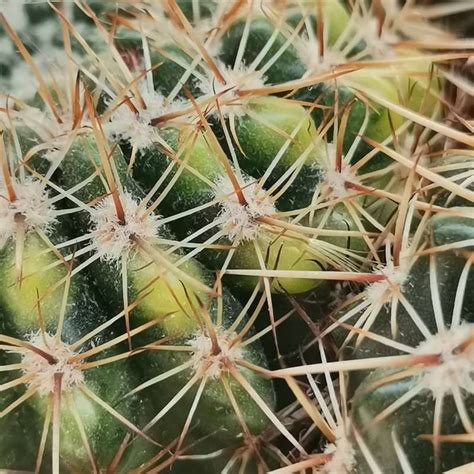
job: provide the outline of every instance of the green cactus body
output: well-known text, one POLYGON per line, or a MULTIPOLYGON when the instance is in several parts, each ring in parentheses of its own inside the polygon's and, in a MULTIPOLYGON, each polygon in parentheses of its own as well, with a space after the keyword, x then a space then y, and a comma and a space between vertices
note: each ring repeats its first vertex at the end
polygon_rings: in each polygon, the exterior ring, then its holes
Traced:
POLYGON ((235 130, 239 148, 243 154, 238 161, 243 170, 257 179, 266 176, 265 186, 269 188, 276 184, 279 179, 292 168, 294 177, 292 183, 277 202, 277 206, 283 210, 295 209, 306 206, 310 203, 317 185, 321 178, 321 170, 318 161, 318 154, 320 146, 315 127, 310 117, 303 107, 286 100, 274 97, 256 98, 248 103, 242 116, 236 118, 235 130))
POLYGON ((461 247, 466 251, 472 251, 474 242, 474 217, 439 216, 435 216, 432 221, 432 232, 434 244, 440 246, 452 244, 459 242, 468 241, 461 247))
MULTIPOLYGON (((474 185, 472 181, 472 170, 474 167, 474 159, 468 155, 455 155, 432 160, 432 169, 437 170, 444 177, 454 180, 457 184, 465 186, 470 190, 474 190, 474 185)), ((447 207, 454 207, 458 206, 467 207, 473 207, 472 201, 451 193, 444 189, 435 189, 435 204, 447 207)))
MULTIPOLYGON (((0 445, 0 453, 1 465, 3 469, 32 470, 35 468, 37 450, 40 444, 42 423, 40 417, 33 407, 26 405, 22 405, 19 409, 4 416, 0 419, 0 431, 2 434, 2 442, 0 445), (21 440, 21 450, 19 449, 19 440, 21 440)), ((21 390, 12 390, 2 392, 0 398, 0 409, 3 411, 21 395, 21 390)), ((6 365, 20 362, 20 357, 3 352, 0 356, 0 361, 2 365, 6 365)), ((6 373, 2 373, 0 377, 0 383, 3 384, 10 381, 9 377, 6 373)), ((2 316, 0 326, 4 332, 4 319, 2 316)))
MULTIPOLYGON (((271 44, 267 53, 260 61, 260 68, 264 65, 269 64, 271 60, 273 63, 270 67, 265 67, 264 77, 267 84, 274 84, 299 79, 305 72, 304 66, 299 59, 297 52, 292 45, 286 46, 287 39, 282 33, 275 35, 275 27, 271 22, 264 18, 257 16, 250 22, 249 36, 242 61, 248 66, 253 63, 267 44, 271 44), (278 54, 278 60, 274 62, 271 58, 278 54)), ((222 40, 220 59, 227 65, 233 67, 236 59, 239 47, 245 28, 245 21, 240 21, 231 27, 226 33, 222 40)))
POLYGON ((248 474, 307 472, 326 474, 471 472, 474 459, 474 297, 473 147, 469 41, 442 27, 444 15, 469 17, 473 8, 466 0, 435 7, 422 0, 141 0, 17 3, 0 1, 0 349, 0 472, 143 474, 147 473, 248 474))
MULTIPOLYGON (((363 431, 363 435, 366 445, 380 466, 391 466, 391 472, 400 473, 404 470, 394 448, 394 438, 397 440, 414 472, 444 472, 455 467, 472 462, 472 450, 468 443, 440 443, 437 461, 433 448, 432 440, 422 438, 433 432, 435 404, 432 394, 425 389, 393 413, 378 423, 372 423, 377 415, 392 404, 405 397, 419 385, 419 380, 415 377, 408 377, 398 381, 386 383, 376 388, 377 382, 383 383, 384 378, 398 373, 393 370, 379 369, 370 374, 359 387, 354 399, 353 419, 356 428, 363 431)), ((443 435, 455 434, 463 431, 452 396, 447 395, 444 399, 441 419, 443 435)), ((473 417, 474 403, 472 394, 463 400, 469 417, 473 417)), ((372 471, 361 459, 355 470, 359 473, 372 471)))

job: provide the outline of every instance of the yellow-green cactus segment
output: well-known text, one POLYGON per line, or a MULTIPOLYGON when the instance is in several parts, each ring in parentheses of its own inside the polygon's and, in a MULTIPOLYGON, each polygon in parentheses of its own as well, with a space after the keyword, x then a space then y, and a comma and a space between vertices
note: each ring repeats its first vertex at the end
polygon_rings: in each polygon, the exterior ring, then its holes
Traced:
MULTIPOLYGON (((196 315, 196 312, 202 304, 207 304, 208 296, 203 290, 195 288, 190 280, 184 281, 170 269, 160 265, 144 254, 137 250, 131 253, 128 263, 128 274, 130 283, 137 294, 145 296, 137 307, 147 314, 161 320, 159 324, 165 333, 171 335, 186 336, 195 332, 199 325, 196 315)), ((194 279, 201 284, 205 281, 199 265, 193 260, 189 260, 179 266, 179 270, 185 273, 190 278, 194 279)), ((179 256, 162 256, 167 259, 170 267, 174 266, 179 256)))
POLYGON ((377 109, 378 118, 372 121, 366 134, 376 141, 380 142, 386 139, 391 133, 392 127, 389 121, 391 121, 395 130, 403 124, 404 118, 398 114, 391 111, 381 104, 383 107, 378 107, 376 97, 397 105, 401 102, 396 85, 390 79, 383 77, 369 70, 359 70, 345 76, 340 80, 344 85, 367 94, 370 101, 377 109))
MULTIPOLYGON (((349 14, 344 6, 337 0, 324 0, 322 4, 324 19, 324 27, 328 35, 327 39, 329 45, 333 45, 344 32, 349 21, 349 14)), ((317 0, 313 0, 313 3, 317 3, 317 0)))
MULTIPOLYGON (((279 161, 279 166, 289 167, 310 147, 314 139, 316 130, 309 113, 301 106, 291 101, 269 96, 254 98, 247 104, 247 113, 237 121, 237 132, 240 144, 247 158, 251 161, 248 166, 258 166, 263 170, 267 168, 278 153, 288 140, 288 136, 292 136, 291 143, 279 161)), ((314 157, 310 153, 304 162, 309 164, 314 157)), ((246 167, 247 163, 243 160, 242 167, 246 167)))
MULTIPOLYGON (((318 25, 314 23, 315 17, 318 13, 318 8, 320 5, 323 13, 323 21, 324 35, 327 45, 331 46, 335 44, 339 37, 343 34, 347 27, 349 22, 350 16, 347 10, 339 0, 308 0, 303 2, 304 12, 309 12, 314 13, 311 17, 312 28, 317 29, 318 25)), ((288 19, 291 25, 296 26, 302 17, 301 10, 301 5, 289 9, 288 19)))
POLYGON ((425 58, 422 52, 415 50, 401 49, 397 54, 402 58, 407 58, 406 62, 400 64, 400 69, 397 69, 396 86, 400 92, 402 104, 412 110, 433 118, 439 117, 441 113, 441 103, 439 99, 442 95, 442 81, 434 66, 433 62, 425 58))
POLYGON ((2 289, 0 296, 2 307, 14 317, 15 325, 25 332, 37 329, 39 321, 39 310, 44 318, 45 325, 49 326, 58 320, 61 309, 64 289, 64 284, 57 284, 67 276, 67 269, 64 263, 59 261, 58 255, 52 251, 36 233, 28 233, 25 239, 21 267, 21 276, 19 281, 18 270, 15 259, 15 243, 9 243, 4 249, 0 269, 0 282, 2 289))
MULTIPOLYGON (((296 245, 295 240, 284 236, 277 236, 268 232, 260 232, 256 242, 249 242, 241 244, 238 251, 238 262, 231 262, 231 266, 236 265, 241 269, 255 269, 256 253, 254 244, 258 245, 265 260, 265 268, 268 270, 284 271, 311 272, 324 270, 325 265, 316 259, 314 255, 305 250, 304 245, 296 245)), ((316 279, 296 277, 290 275, 287 277, 272 278, 272 290, 276 292, 285 292, 291 294, 303 293, 315 288, 321 281, 316 279)), ((256 283, 256 278, 247 278, 239 276, 239 281, 250 289, 254 287, 256 283)))

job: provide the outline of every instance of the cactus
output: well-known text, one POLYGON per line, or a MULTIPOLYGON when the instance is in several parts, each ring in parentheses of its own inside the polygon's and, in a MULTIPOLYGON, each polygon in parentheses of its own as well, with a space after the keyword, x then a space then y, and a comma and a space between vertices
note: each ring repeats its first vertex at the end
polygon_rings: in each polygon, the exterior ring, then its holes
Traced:
POLYGON ((474 253, 474 142, 466 100, 473 88, 456 64, 469 64, 473 43, 444 28, 445 16, 474 13, 469 1, 430 6, 418 1, 350 0, 133 0, 92 2, 2 2, 0 24, 0 471, 50 473, 143 473, 147 472, 264 473, 470 472, 474 461, 474 253))

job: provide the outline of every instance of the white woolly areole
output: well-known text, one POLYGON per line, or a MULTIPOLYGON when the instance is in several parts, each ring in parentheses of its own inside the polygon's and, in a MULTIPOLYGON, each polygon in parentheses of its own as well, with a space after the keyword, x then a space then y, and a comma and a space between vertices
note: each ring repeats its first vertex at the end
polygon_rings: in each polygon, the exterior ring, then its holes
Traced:
POLYGON ((334 169, 329 170, 324 172, 324 180, 327 185, 331 188, 332 192, 332 196, 336 198, 343 198, 354 194, 354 191, 351 189, 346 187, 346 182, 353 182, 357 180, 355 175, 352 170, 350 166, 345 165, 343 161, 342 167, 340 172, 334 169))
POLYGON ((419 345, 415 353, 418 355, 428 355, 439 354, 440 359, 439 364, 425 367, 421 376, 421 382, 426 389, 430 390, 435 398, 443 396, 449 392, 454 388, 458 388, 468 394, 474 394, 474 344, 468 340, 474 336, 474 324, 470 323, 465 323, 455 328, 443 330, 424 341, 419 345), (460 350, 458 349, 467 341, 467 345, 460 350))
POLYGON ((125 104, 121 105, 112 115, 109 121, 104 124, 104 129, 109 139, 118 139, 128 141, 132 147, 139 149, 144 149, 153 145, 159 138, 159 132, 157 128, 151 125, 152 119, 156 118, 166 113, 178 110, 183 104, 179 101, 175 101, 170 104, 166 104, 164 96, 156 92, 149 93, 145 91, 141 94, 147 107, 139 109, 137 114, 133 111, 125 104))
MULTIPOLYGON (((401 40, 393 31, 389 31, 386 27, 382 31, 382 33, 379 37, 379 26, 377 18, 365 17, 363 20, 364 27, 357 31, 359 32, 367 45, 367 52, 378 59, 385 59, 397 56, 396 55, 396 51, 393 45, 394 44, 401 40)), ((356 24, 361 24, 357 22, 356 24)))
POLYGON ((392 266, 380 268, 375 273, 381 273, 385 276, 384 280, 373 282, 365 289, 365 299, 366 299, 374 303, 379 303, 383 301, 387 301, 401 292, 403 286, 408 276, 408 271, 399 267, 394 267, 392 266))
POLYGON ((117 216, 117 211, 112 196, 109 196, 102 200, 93 210, 91 214, 91 220, 92 224, 91 233, 92 239, 102 259, 110 261, 117 261, 120 257, 134 246, 136 240, 150 241, 157 237, 159 225, 159 217, 153 214, 146 215, 146 207, 139 208, 139 204, 130 194, 126 193, 120 197, 125 216, 125 222, 122 224, 117 216))
POLYGON ((355 462, 354 455, 355 452, 352 445, 347 436, 343 426, 339 426, 334 430, 335 438, 334 443, 328 443, 324 449, 324 453, 332 456, 330 461, 323 466, 321 472, 328 474, 336 474, 349 473, 351 472, 355 462))
POLYGON ((221 209, 217 218, 220 223, 220 227, 227 232, 227 234, 231 239, 240 236, 244 240, 252 240, 256 238, 259 230, 260 224, 256 219, 259 217, 273 215, 276 211, 273 202, 264 189, 263 189, 255 182, 248 178, 244 178, 244 182, 241 185, 242 192, 246 202, 245 206, 241 204, 230 180, 227 176, 223 176, 215 183, 216 187, 215 197, 220 200, 220 205, 221 209))
MULTIPOLYGON (((219 109, 220 113, 227 117, 230 114, 237 116, 245 115, 249 99, 244 96, 239 96, 239 91, 250 89, 258 89, 264 86, 266 78, 258 71, 252 71, 242 63, 237 65, 235 69, 226 65, 220 61, 216 61, 216 65, 225 80, 225 84, 223 84, 216 79, 211 71, 206 81, 200 83, 200 88, 206 96, 218 96, 219 100, 219 109)), ((214 113, 218 112, 215 108, 214 113)))
POLYGON ((336 170, 336 146, 332 143, 328 143, 326 146, 326 159, 321 160, 324 168, 323 175, 324 182, 331 190, 331 195, 335 198, 344 198, 353 195, 354 191, 352 189, 345 187, 347 182, 357 183, 358 179, 356 175, 349 164, 347 164, 342 158, 341 171, 336 170))
POLYGON ((28 177, 23 183, 14 182, 13 186, 16 197, 15 202, 10 202, 4 185, 0 180, 0 248, 22 227, 25 232, 40 228, 43 232, 47 233, 56 220, 54 216, 54 208, 49 202, 48 198, 48 193, 40 181, 28 177))
POLYGON ((349 62, 346 56, 341 50, 328 48, 324 51, 324 55, 322 58, 319 54, 318 45, 307 37, 303 37, 302 40, 295 44, 298 55, 301 60, 306 66, 306 72, 304 76, 306 77, 316 73, 321 73, 332 69, 337 66, 349 62))
POLYGON ((30 338, 29 342, 34 346, 52 356, 56 362, 52 364, 45 358, 39 354, 33 351, 26 351, 22 357, 22 367, 23 373, 27 376, 32 376, 32 379, 28 382, 28 386, 37 389, 40 395, 44 396, 54 392, 54 378, 56 374, 62 374, 61 385, 62 391, 67 391, 82 383, 84 379, 83 374, 79 367, 81 362, 68 362, 71 357, 76 354, 69 347, 62 342, 57 340, 55 336, 48 334, 35 333, 30 338))
POLYGON ((242 347, 237 343, 232 344, 236 337, 236 333, 231 333, 220 328, 216 330, 216 334, 217 345, 219 350, 215 354, 212 340, 207 332, 200 332, 196 334, 194 338, 189 341, 189 344, 194 347, 194 351, 192 355, 193 367, 194 371, 202 376, 214 378, 218 378, 222 372, 227 371, 226 367, 229 363, 232 364, 237 360, 242 358, 242 347))

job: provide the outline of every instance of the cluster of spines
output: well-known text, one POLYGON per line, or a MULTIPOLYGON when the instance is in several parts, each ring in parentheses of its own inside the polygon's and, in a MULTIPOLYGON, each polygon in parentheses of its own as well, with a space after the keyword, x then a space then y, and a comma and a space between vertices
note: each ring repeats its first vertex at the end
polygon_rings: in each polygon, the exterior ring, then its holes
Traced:
MULTIPOLYGON (((283 462, 282 473, 310 467, 328 472, 380 470, 376 451, 359 418, 358 405, 369 390, 411 376, 418 384, 402 399, 373 416, 380 423, 422 390, 431 390, 438 401, 451 389, 465 433, 457 435, 469 441, 472 413, 462 404, 472 393, 472 330, 461 320, 473 318, 464 304, 470 276, 472 242, 469 238, 472 159, 469 152, 452 164, 442 145, 447 138, 472 146, 472 137, 439 121, 441 93, 431 76, 460 81, 425 64, 463 56, 458 54, 397 56, 394 46, 405 47, 410 8, 391 9, 375 1, 372 12, 364 2, 353 2, 349 24, 370 18, 380 31, 373 44, 361 32, 362 50, 344 61, 324 59, 326 37, 311 30, 314 13, 318 32, 329 31, 322 2, 306 5, 296 27, 277 21, 278 4, 257 6, 257 2, 238 2, 204 21, 205 3, 192 2, 192 16, 187 18, 175 2, 151 3, 130 16, 115 15, 112 27, 120 25, 115 46, 105 27, 85 4, 80 7, 94 22, 113 60, 101 53, 84 61, 79 74, 68 60, 67 91, 40 75, 27 51, 23 55, 39 81, 38 94, 47 110, 46 117, 11 97, 5 102, 5 127, 10 137, 2 148, 2 219, 9 224, 2 238, 10 246, 3 261, 2 280, 16 283, 18 294, 38 294, 33 308, 39 331, 14 339, 8 332, 1 338, 11 352, 32 351, 11 369, 21 368, 28 391, 2 411, 3 418, 36 392, 52 394, 46 417, 38 455, 38 466, 42 464, 51 418, 53 471, 59 471, 61 457, 73 456, 61 444, 61 392, 76 385, 135 435, 149 443, 140 472, 158 472, 175 463, 220 457, 221 451, 202 453, 187 445, 203 394, 219 379, 244 440, 222 469, 267 470, 283 462), (65 265, 57 286, 65 285, 56 335, 62 333, 69 287, 89 266, 96 275, 110 263, 122 295, 117 316, 80 337, 81 343, 123 318, 125 332, 76 357, 71 351, 80 347, 76 340, 69 347, 48 342, 52 335, 44 310, 39 288, 28 288, 28 278, 46 271, 27 264, 39 247, 41 253, 60 253, 59 263, 49 262, 52 268, 65 265), (94 394, 76 371, 76 361, 104 352, 108 356, 85 364, 86 368, 103 367, 150 353, 193 354, 161 373, 150 374, 128 394, 138 397, 152 384, 166 384, 174 375, 191 368, 194 374, 162 409, 140 428, 94 394), (280 348, 287 323, 300 317, 308 324, 308 344, 300 347, 302 362, 315 345, 321 362, 272 370, 246 359, 245 347, 262 338, 274 339, 278 364, 285 364, 280 348), (323 332, 312 321, 328 314, 312 314, 305 307, 307 298, 290 295, 315 288, 322 279, 369 284, 364 290, 338 304, 323 332), (280 148, 264 166, 261 179, 251 178, 241 168, 243 148, 259 151, 246 135, 245 121, 275 133, 263 145, 280 140, 280 148), (311 66, 301 79, 291 77, 266 85, 271 69, 286 72, 278 61, 300 40, 319 54, 318 68, 311 66), (436 256, 440 251, 465 260, 455 293, 446 295, 452 304, 452 320, 444 319, 436 275, 436 256), (180 433, 164 451, 147 454, 156 443, 147 433, 197 387, 180 433), (296 403, 276 416, 271 400, 253 387, 241 372, 242 368, 267 377, 284 379, 296 403), (134 312, 155 291, 153 285, 159 279, 182 315, 171 312, 137 326, 133 324, 134 312), (399 101, 356 73, 370 67, 389 79, 396 69, 381 73, 383 65, 407 67, 393 82, 419 94, 399 101), (156 215, 185 172, 188 186, 196 179, 205 202, 183 202, 181 212, 156 215), (146 151, 156 149, 155 160, 164 170, 144 198, 128 175, 141 160, 146 173, 146 151), (223 279, 251 290, 234 322, 223 324, 223 279), (243 30, 232 66, 214 59, 213 36, 224 37, 240 20, 243 30), (267 63, 245 63, 246 42, 252 41, 252 14, 273 30, 256 56, 267 63), (273 428, 256 434, 247 426, 254 421, 245 397, 235 399, 235 387, 248 394, 260 413, 293 448, 286 457, 273 428), (282 201, 292 184, 307 172, 315 179, 309 202, 300 207, 282 201), (468 237, 448 234, 448 243, 435 244, 434 214, 460 219, 468 237), (409 274, 420 259, 429 259, 428 272, 416 274, 418 279, 429 278, 428 297, 434 309, 420 314, 410 298, 426 296, 409 274), (348 400, 358 378, 343 376, 359 369, 364 375, 380 366, 394 369, 357 392, 351 418, 348 400), (303 442, 286 426, 293 409, 313 422, 303 442), (270 121, 279 107, 305 111, 285 131, 270 121), (69 231, 70 240, 55 242, 55 221, 71 214, 80 234, 69 231), (365 137, 374 108, 379 115, 387 114, 385 136, 365 137), (179 65, 169 94, 160 91, 160 66, 179 65), (217 280, 200 281, 194 257, 218 267, 217 280), (131 341, 159 324, 174 329, 157 341, 155 332, 138 347, 131 341), (412 340, 399 338, 406 317, 420 334, 412 340), (127 173, 114 155, 121 146, 130 159, 127 173), (87 178, 77 180, 73 173, 81 158, 85 158, 87 178), (333 339, 338 347, 335 356, 350 360, 329 362, 326 353, 333 339), (191 220, 203 210, 211 209, 201 229, 191 220), (168 224, 179 234, 177 222, 187 222, 178 240, 168 232, 168 224), (156 45, 164 64, 154 64, 149 54, 156 45), (352 156, 364 143, 370 147, 357 163, 352 156), (296 142, 297 156, 289 165, 282 164, 296 142), (290 99, 258 99, 263 95, 289 93, 290 99), (125 342, 129 349, 108 355, 107 349, 125 342), (322 392, 313 376, 323 374, 326 386, 322 392), (134 289, 129 279, 141 271, 143 275, 134 289), (313 121, 317 121, 307 142, 303 133, 313 121), (346 87, 355 94, 349 102, 342 102, 346 87), (46 159, 52 164, 45 172, 37 162, 46 159), (198 160, 212 159, 212 173, 198 160), (172 37, 175 50, 159 42, 172 37), (421 70, 409 68, 417 60, 425 62, 421 70), (338 392, 330 373, 340 374, 338 392), (284 297, 292 304, 281 317, 284 297), (361 349, 367 341, 375 341, 376 348, 361 349), (28 241, 32 233, 47 245, 28 241), (74 364, 64 369, 64 353, 74 364), (315 449, 311 431, 320 433, 315 449), (69 174, 67 185, 55 175, 69 174), (442 388, 448 373, 452 388, 442 388), (160 269, 156 274, 145 273, 153 265, 160 269), (10 265, 15 268, 13 281, 8 273, 10 265), (314 92, 323 80, 329 85, 314 92), (318 167, 307 166, 310 156, 318 167), (196 318, 187 326, 184 317, 196 318)), ((439 446, 443 442, 441 402, 435 401, 432 437, 435 469, 443 463, 439 446)), ((412 462, 396 431, 387 434, 402 470, 409 469, 412 462)), ((57 11, 65 38, 74 38, 90 57, 92 49, 69 21, 57 11)), ((93 469, 102 468, 77 418, 73 415, 93 469)), ((109 468, 118 469, 131 442, 128 434, 110 461, 109 468)), ((415 36, 411 46, 427 46, 415 36)), ((19 39, 10 33, 21 52, 19 39)))

